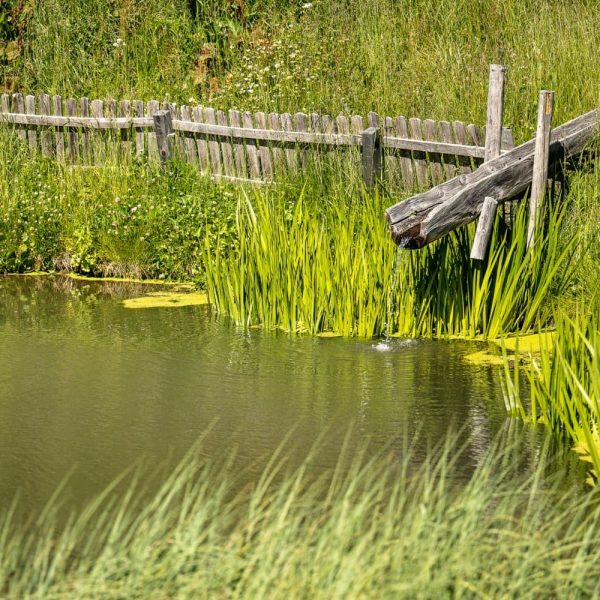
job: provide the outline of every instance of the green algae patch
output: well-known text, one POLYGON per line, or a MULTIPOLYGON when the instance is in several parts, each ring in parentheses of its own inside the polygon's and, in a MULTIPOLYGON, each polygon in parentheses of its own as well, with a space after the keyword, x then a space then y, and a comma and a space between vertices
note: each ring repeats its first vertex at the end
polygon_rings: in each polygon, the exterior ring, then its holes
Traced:
POLYGON ((337 338, 342 337, 342 335, 338 333, 331 331, 325 331, 323 332, 317 333, 316 336, 322 338, 337 338))
POLYGON ((155 308, 175 308, 187 306, 205 305, 209 303, 207 293, 195 292, 190 293, 173 291, 175 292, 156 292, 145 295, 123 300, 122 305, 126 308, 132 309, 155 308))
POLYGON ((550 331, 533 334, 529 334, 503 338, 503 339, 493 341, 500 346, 504 346, 508 350, 514 352, 518 349, 520 353, 540 354, 544 350, 549 350, 553 347, 555 332, 550 331))
MULTIPOLYGON (((505 363, 502 354, 496 354, 492 352, 488 349, 486 349, 466 355, 463 359, 467 362, 476 365, 486 365, 501 366, 505 363)), ((513 358, 511 355, 507 358, 513 358)))

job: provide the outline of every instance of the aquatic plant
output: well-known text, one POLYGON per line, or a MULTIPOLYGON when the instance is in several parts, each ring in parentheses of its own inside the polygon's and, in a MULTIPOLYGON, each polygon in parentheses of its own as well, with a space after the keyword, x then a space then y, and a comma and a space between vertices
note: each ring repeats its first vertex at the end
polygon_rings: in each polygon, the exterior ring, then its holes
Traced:
POLYGON ((335 598, 392 596, 396 598, 555 597, 567 593, 576 597, 593 597, 600 592, 600 511, 597 494, 568 493, 543 475, 549 454, 541 448, 539 465, 529 474, 517 474, 511 443, 490 452, 467 483, 455 479, 462 454, 455 436, 443 442, 420 467, 412 461, 410 445, 401 454, 384 452, 374 456, 352 446, 348 436, 336 468, 317 477, 309 475, 309 464, 318 454, 318 445, 299 466, 289 463, 282 448, 270 457, 261 475, 243 486, 234 459, 208 460, 197 449, 178 465, 153 494, 139 484, 146 477, 126 475, 83 508, 66 517, 59 490, 43 511, 24 522, 18 518, 18 503, 0 512, 0 595, 6 598, 143 598, 162 597, 287 598, 335 598), (123 484, 126 477, 138 483, 123 484))

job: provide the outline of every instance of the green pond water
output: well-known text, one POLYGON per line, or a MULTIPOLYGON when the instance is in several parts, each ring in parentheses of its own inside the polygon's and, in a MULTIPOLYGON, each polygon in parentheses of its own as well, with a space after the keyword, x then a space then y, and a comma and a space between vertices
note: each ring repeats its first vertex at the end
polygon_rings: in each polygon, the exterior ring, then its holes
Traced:
POLYGON ((443 439, 451 429, 459 429, 467 449, 456 476, 467 479, 482 459, 498 431, 509 426, 516 430, 524 448, 516 460, 521 470, 533 469, 541 442, 541 434, 506 418, 498 367, 472 365, 463 358, 480 347, 466 342, 395 340, 390 341, 297 337, 254 330, 242 331, 225 318, 214 316, 209 306, 133 309, 123 307, 121 300, 149 292, 148 285, 93 282, 48 276, 40 277, 0 277, 0 510, 19 493, 19 506, 26 511, 38 511, 66 475, 65 502, 79 506, 136 461, 168 465, 179 459, 210 426, 201 452, 212 457, 236 450, 236 463, 247 478, 260 471, 265 460, 292 430, 287 444, 293 460, 302 460, 319 436, 323 439, 310 468, 317 473, 334 465, 349 428, 352 448, 367 442, 374 451, 386 445, 399 455, 418 431, 413 460, 422 461, 431 445, 443 439))

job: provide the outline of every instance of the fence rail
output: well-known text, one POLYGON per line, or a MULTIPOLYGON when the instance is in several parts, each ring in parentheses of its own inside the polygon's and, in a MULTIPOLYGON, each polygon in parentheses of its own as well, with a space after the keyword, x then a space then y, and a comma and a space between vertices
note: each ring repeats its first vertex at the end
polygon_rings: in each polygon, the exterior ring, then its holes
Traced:
MULTIPOLYGON (((172 149, 182 158, 195 165, 204 173, 233 180, 270 181, 280 172, 296 173, 306 168, 314 156, 356 147, 357 169, 361 160, 365 179, 374 180, 374 173, 365 173, 365 165, 386 170, 376 175, 414 189, 426 189, 458 175, 472 172, 485 157, 485 129, 472 124, 401 117, 383 117, 373 112, 364 117, 340 115, 334 118, 328 115, 297 113, 254 113, 231 110, 227 113, 211 108, 181 106, 156 102, 76 99, 42 94, 37 97, 18 94, 0 96, 0 122, 13 127, 21 139, 34 149, 40 149, 43 154, 74 163, 100 163, 105 155, 94 146, 107 144, 106 131, 116 130, 113 139, 122 154, 147 156, 151 159, 159 159, 155 117, 161 110, 170 112, 170 126, 176 134, 172 149), (378 161, 364 156, 366 151, 382 153, 378 161)), ((514 146, 510 129, 503 129, 502 148, 509 149, 514 146)))

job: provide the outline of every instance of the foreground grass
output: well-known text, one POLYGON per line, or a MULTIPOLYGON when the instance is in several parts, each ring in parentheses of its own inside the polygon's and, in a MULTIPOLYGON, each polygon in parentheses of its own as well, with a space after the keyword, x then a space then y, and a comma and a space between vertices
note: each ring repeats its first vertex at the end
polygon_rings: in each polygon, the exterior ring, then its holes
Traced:
POLYGON ((540 463, 529 477, 516 474, 512 444, 491 452, 466 485, 454 477, 463 455, 455 440, 449 439, 419 467, 415 467, 407 447, 401 458, 385 453, 368 459, 362 450, 342 448, 338 467, 316 479, 308 474, 317 449, 300 466, 287 465, 282 452, 274 453, 259 480, 241 487, 233 462, 203 460, 196 451, 185 459, 154 494, 140 494, 138 485, 119 495, 110 489, 58 527, 58 503, 53 499, 41 514, 23 525, 6 509, 0 515, 0 593, 6 598, 162 598, 166 597, 281 598, 367 598, 389 596, 398 598, 547 597, 592 597, 600 591, 600 510, 595 493, 566 495, 544 478, 544 451, 540 463))

